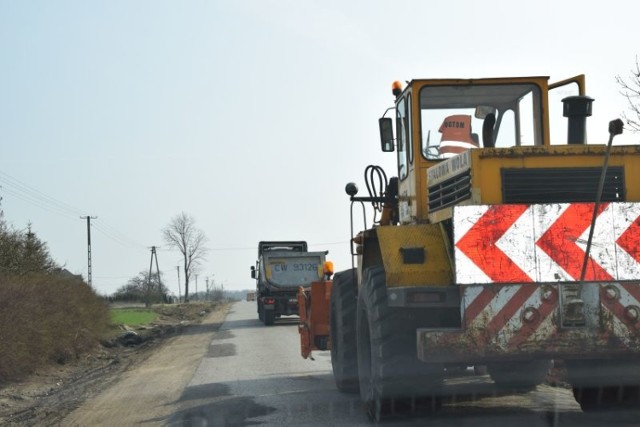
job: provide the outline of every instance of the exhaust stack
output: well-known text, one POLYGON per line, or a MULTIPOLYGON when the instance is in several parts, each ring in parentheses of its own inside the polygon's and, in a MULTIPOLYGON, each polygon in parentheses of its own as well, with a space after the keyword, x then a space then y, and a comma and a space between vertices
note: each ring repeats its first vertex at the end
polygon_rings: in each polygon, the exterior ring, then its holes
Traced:
POLYGON ((563 116, 568 118, 568 144, 586 144, 586 118, 592 115, 592 104, 594 99, 587 96, 571 96, 562 99, 563 105, 563 116))

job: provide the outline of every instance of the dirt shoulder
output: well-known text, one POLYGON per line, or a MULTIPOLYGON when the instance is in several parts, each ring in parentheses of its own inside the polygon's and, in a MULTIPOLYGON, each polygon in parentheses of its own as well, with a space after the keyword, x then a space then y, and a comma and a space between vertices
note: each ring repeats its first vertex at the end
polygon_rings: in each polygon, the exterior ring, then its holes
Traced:
MULTIPOLYGON (((173 347, 183 337, 192 337, 187 339, 189 346, 193 347, 194 336, 206 346, 207 332, 213 333, 221 324, 229 308, 228 304, 207 305, 193 303, 176 306, 165 306, 159 311, 161 315, 154 323, 140 328, 132 329, 136 344, 130 340, 127 345, 116 338, 123 333, 118 333, 93 352, 65 365, 54 365, 43 367, 34 374, 19 383, 0 385, 0 425, 59 425, 72 413, 126 379, 130 372, 146 365, 149 359, 161 353, 168 346, 173 347)), ((188 375, 188 368, 177 369, 175 361, 168 359, 156 363, 164 364, 179 376, 168 381, 178 382, 177 377, 188 375)), ((79 420, 79 425, 89 425, 79 420)))

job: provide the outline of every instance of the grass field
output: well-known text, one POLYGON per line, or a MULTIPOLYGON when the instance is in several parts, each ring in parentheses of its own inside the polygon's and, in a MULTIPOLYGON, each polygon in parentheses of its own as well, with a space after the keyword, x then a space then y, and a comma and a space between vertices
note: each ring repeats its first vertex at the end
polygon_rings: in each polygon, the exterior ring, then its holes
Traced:
POLYGON ((111 318, 113 324, 124 324, 132 326, 150 323, 158 317, 158 313, 151 310, 142 309, 136 308, 137 309, 125 308, 111 309, 111 318))

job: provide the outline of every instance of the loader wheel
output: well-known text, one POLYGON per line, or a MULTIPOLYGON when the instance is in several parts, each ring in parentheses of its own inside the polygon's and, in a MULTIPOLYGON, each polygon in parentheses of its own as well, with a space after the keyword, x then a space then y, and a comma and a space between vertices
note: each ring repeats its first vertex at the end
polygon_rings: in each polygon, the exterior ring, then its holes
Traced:
POLYGON ((638 369, 639 362, 635 359, 631 360, 620 359, 622 360, 572 360, 564 361, 567 367, 568 379, 572 385, 574 397, 584 412, 591 411, 630 408, 636 409, 640 401, 640 373, 638 369))
POLYGON ((581 409, 585 412, 604 410, 623 409, 636 409, 640 399, 640 386, 615 386, 593 387, 575 387, 574 385, 573 390, 574 399, 580 404, 581 409))
POLYGON ((505 362, 498 364, 490 364, 486 367, 492 379, 499 388, 522 391, 529 391, 545 381, 546 377, 551 365, 550 360, 532 360, 534 361, 514 362, 505 362))
POLYGON ((356 269, 349 269, 335 274, 331 290, 330 305, 330 326, 331 348, 331 358, 334 380, 339 391, 346 393, 355 393, 359 392, 356 334, 356 315, 357 303, 356 294, 357 284, 355 279, 356 269))
POLYGON ((388 308, 384 269, 380 266, 366 268, 363 277, 363 284, 359 291, 357 307, 357 342, 358 368, 361 400, 366 404, 369 417, 375 421, 413 411, 433 411, 439 408, 441 400, 438 396, 443 378, 444 368, 439 365, 427 365, 417 360, 416 341, 416 330, 418 326, 410 309, 388 308))
POLYGON ((605 389, 600 387, 573 387, 573 394, 576 401, 584 412, 589 412, 601 409, 605 409, 606 407, 607 394, 605 389))

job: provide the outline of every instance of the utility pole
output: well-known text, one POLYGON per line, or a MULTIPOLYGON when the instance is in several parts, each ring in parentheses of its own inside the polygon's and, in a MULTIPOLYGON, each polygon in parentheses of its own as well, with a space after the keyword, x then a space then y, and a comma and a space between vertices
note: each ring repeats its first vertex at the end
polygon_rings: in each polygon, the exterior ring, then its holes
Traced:
POLYGON ((180 277, 180 267, 179 265, 175 267, 177 268, 178 282, 179 298, 178 302, 180 303, 181 301, 181 294, 180 277))
POLYGON ((206 277, 206 300, 209 300, 209 277, 206 277))
POLYGON ((198 274, 195 274, 195 292, 196 290, 195 294, 197 299, 198 299, 198 274))
POLYGON ((88 216, 80 217, 82 219, 86 219, 87 221, 87 231, 88 251, 88 284, 91 288, 92 286, 92 266, 91 245, 90 222, 91 219, 95 219, 98 217, 86 215, 88 216))
POLYGON ((162 290, 160 274, 158 263, 157 253, 156 251, 157 247, 152 245, 151 250, 151 254, 150 267, 148 277, 148 281, 147 290, 148 298, 149 300, 153 292, 151 279, 152 275, 152 271, 153 261, 155 257, 158 290, 162 290))

